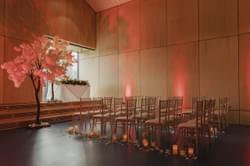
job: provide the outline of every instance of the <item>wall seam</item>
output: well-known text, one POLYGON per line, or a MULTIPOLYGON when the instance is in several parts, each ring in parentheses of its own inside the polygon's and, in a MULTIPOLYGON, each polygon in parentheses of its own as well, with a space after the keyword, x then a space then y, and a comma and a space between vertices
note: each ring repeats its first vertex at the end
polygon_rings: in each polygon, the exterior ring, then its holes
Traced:
POLYGON ((241 105, 240 98, 241 100, 240 93, 240 36, 239 27, 240 27, 239 23, 240 25, 239 20, 239 10, 240 4, 239 0, 237 0, 237 34, 238 32, 237 36, 238 38, 237 43, 238 41, 237 45, 238 44, 237 50, 238 48, 237 52, 238 50, 238 103, 239 101, 238 106, 238 122, 240 126, 241 123, 241 105))

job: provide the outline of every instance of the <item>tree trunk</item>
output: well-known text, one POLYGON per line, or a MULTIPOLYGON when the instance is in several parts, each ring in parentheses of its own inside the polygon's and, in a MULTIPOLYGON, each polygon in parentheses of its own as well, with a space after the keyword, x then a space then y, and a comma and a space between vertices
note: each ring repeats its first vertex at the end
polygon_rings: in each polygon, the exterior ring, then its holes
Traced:
POLYGON ((39 124, 41 123, 40 120, 40 104, 39 95, 39 91, 36 91, 35 89, 36 106, 37 108, 36 107, 37 111, 36 118, 36 122, 34 123, 39 124))
POLYGON ((52 97, 51 95, 51 101, 52 101, 56 100, 54 98, 54 83, 52 81, 51 86, 51 93, 52 97))
POLYGON ((40 79, 39 77, 36 79, 35 80, 32 74, 30 77, 32 81, 32 86, 33 84, 34 91, 36 102, 36 106, 37 110, 35 123, 37 124, 41 124, 40 119, 40 103, 39 94, 41 83, 40 84, 40 79))

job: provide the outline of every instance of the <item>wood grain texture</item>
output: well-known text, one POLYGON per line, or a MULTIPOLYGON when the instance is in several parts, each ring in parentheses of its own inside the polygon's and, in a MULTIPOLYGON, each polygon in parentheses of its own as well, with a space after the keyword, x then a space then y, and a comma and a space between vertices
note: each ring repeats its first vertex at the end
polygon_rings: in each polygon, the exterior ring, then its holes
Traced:
POLYGON ((168 75, 167 73, 168 96, 183 96, 184 98, 184 107, 191 107, 192 105, 192 97, 194 96, 198 96, 199 94, 199 87, 198 58, 198 43, 190 43, 192 44, 179 45, 167 47, 167 54, 168 60, 167 67, 168 75))
POLYGON ((230 103, 233 109, 239 109, 239 102, 238 93, 239 95, 238 86, 238 47, 237 43, 238 37, 230 37, 232 38, 227 38, 205 41, 200 43, 200 80, 201 96, 208 96, 216 98, 222 97, 226 96, 230 98, 230 103))
POLYGON ((119 31, 118 29, 119 45, 119 51, 120 53, 123 52, 139 50, 140 46, 140 32, 139 27, 140 17, 139 4, 140 6, 139 0, 135 0, 119 7, 118 19, 118 23, 119 31))
POLYGON ((233 35, 237 34, 237 0, 201 0, 199 1, 200 15, 199 13, 200 19, 199 21, 200 25, 200 38, 203 39, 210 39, 210 38, 226 36, 233 35))
POLYGON ((135 52, 124 53, 119 55, 119 96, 139 96, 140 94, 140 55, 139 51, 135 51, 135 52))
POLYGON ((167 0, 167 37, 166 35, 167 40, 167 44, 180 43, 188 42, 192 41, 196 41, 198 36, 198 13, 197 0, 167 0))
POLYGON ((146 96, 159 96, 163 97, 163 98, 167 96, 167 61, 166 48, 164 47, 162 48, 157 48, 145 50, 141 51, 141 95, 146 96))
POLYGON ((243 33, 250 32, 250 24, 249 20, 250 12, 250 1, 248 0, 239 0, 239 29, 240 33, 243 33))
POLYGON ((240 77, 240 99, 241 99, 240 103, 241 109, 246 110, 250 110, 250 104, 249 100, 250 96, 250 46, 249 48, 250 42, 250 35, 244 35, 239 38, 240 42, 238 43, 240 43, 239 47, 240 51, 239 59, 240 59, 239 63, 240 77))
POLYGON ((141 43, 141 47, 142 49, 159 47, 165 45, 166 40, 165 36, 166 32, 166 23, 165 19, 166 7, 166 1, 162 0, 144 0, 141 4, 139 9, 141 13, 140 25, 141 43))

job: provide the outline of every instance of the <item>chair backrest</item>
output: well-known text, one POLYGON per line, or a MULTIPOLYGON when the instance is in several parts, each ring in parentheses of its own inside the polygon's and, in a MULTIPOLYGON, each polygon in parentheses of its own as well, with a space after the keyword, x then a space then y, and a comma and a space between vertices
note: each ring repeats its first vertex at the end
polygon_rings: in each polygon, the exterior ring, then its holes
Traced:
POLYGON ((155 118, 155 114, 157 102, 157 97, 149 97, 148 100, 148 117, 153 118, 155 118))
POLYGON ((127 118, 131 116, 133 116, 133 118, 136 114, 137 103, 137 99, 135 98, 128 98, 130 99, 126 99, 125 103, 125 107, 126 113, 127 118))
POLYGON ((148 111, 149 107, 149 97, 144 97, 139 100, 141 100, 140 103, 140 116, 142 117, 143 114, 146 113, 148 114, 149 110, 148 111))
POLYGON ((120 98, 114 98, 113 111, 114 115, 115 114, 120 111, 122 111, 123 102, 123 98, 119 97, 120 98))
POLYGON ((212 107, 212 101, 211 99, 210 99, 203 100, 204 103, 202 115, 202 126, 208 125, 211 119, 212 107))
POLYGON ((182 111, 183 109, 183 96, 178 96, 177 98, 176 96, 176 101, 177 103, 176 104, 178 105, 176 106, 178 111, 182 111))
POLYGON ((219 110, 221 114, 227 114, 229 109, 229 98, 227 97, 223 97, 219 98, 219 110))
POLYGON ((160 100, 159 102, 158 117, 159 122, 160 124, 163 118, 166 119, 168 111, 169 105, 169 100, 160 100))
POLYGON ((195 106, 195 111, 196 119, 195 117, 196 121, 196 128, 199 129, 202 127, 203 123, 203 116, 204 104, 204 100, 197 100, 195 105, 196 107, 195 106))
POLYGON ((192 113, 195 114, 196 107, 197 101, 200 99, 198 97, 192 97, 192 113))
POLYGON ((92 104, 92 108, 94 111, 97 110, 101 110, 101 113, 103 113, 103 106, 104 108, 103 98, 101 97, 93 97, 91 101, 93 102, 91 102, 92 104))
POLYGON ((112 108, 113 97, 104 97, 103 99, 103 103, 104 109, 109 110, 107 111, 111 112, 112 108))
POLYGON ((80 98, 80 114, 83 110, 81 109, 83 109, 83 105, 87 106, 86 105, 87 102, 88 104, 88 106, 86 108, 88 112, 91 111, 92 107, 92 105, 91 98, 80 98))

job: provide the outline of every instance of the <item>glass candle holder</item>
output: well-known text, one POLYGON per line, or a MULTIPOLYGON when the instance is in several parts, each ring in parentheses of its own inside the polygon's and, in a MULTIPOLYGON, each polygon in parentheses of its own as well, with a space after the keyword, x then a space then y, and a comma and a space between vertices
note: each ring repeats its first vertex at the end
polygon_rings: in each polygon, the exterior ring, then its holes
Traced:
POLYGON ((193 147, 189 147, 188 150, 188 156, 191 157, 194 155, 194 148, 193 147))
POLYGON ((181 157, 185 157, 186 155, 186 151, 183 149, 181 149, 180 152, 179 152, 181 157))
POLYGON ((173 146, 172 144, 172 151, 173 155, 178 155, 178 145, 174 144, 173 146))
POLYGON ((123 134, 123 141, 126 142, 128 138, 127 134, 123 134))

